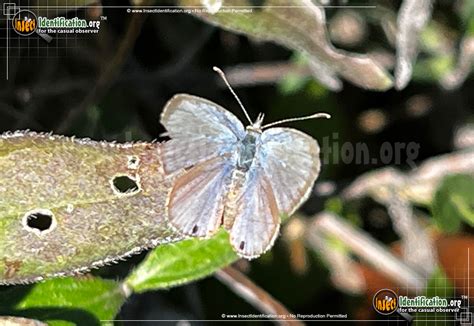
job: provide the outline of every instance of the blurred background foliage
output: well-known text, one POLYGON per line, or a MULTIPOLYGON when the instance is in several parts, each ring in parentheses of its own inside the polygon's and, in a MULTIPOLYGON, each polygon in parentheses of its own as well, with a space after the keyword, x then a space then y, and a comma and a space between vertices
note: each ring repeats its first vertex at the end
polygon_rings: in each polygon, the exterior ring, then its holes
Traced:
MULTIPOLYGON (((158 123, 162 106, 175 94, 183 92, 201 96, 220 104, 242 118, 242 113, 234 99, 211 68, 215 65, 223 68, 252 117, 263 111, 268 121, 305 115, 318 111, 330 112, 330 121, 302 121, 292 125, 316 138, 322 146, 323 167, 314 191, 299 213, 286 224, 273 250, 256 261, 238 261, 235 267, 293 312, 301 314, 347 313, 353 319, 379 319, 371 307, 372 294, 381 288, 389 287, 410 293, 440 293, 447 296, 467 294, 468 289, 464 281, 473 271, 467 269, 467 248, 472 247, 474 147, 472 64, 474 56, 474 6, 471 0, 406 1, 301 1, 296 8, 269 8, 265 5, 295 5, 290 1, 268 1, 247 2, 255 7, 250 14, 223 13, 173 14, 131 14, 111 1, 84 1, 85 6, 63 10, 52 7, 41 14, 102 20, 100 33, 93 37, 69 35, 46 45, 39 37, 21 38, 10 33, 9 81, 2 79, 0 91, 0 130, 7 131, 25 129, 118 142, 159 140, 164 128, 158 123), (412 142, 421 145, 414 161, 418 169, 408 165, 409 153, 401 150, 399 162, 346 163, 333 145, 367 143, 371 157, 378 157, 383 143, 412 142), (372 244, 382 244, 379 262, 367 257, 372 244), (401 277, 383 262, 392 262, 406 272, 401 277), (344 238, 332 229, 338 222, 347 228, 344 238), (369 239, 365 248, 354 246, 351 239, 369 239), (370 6, 366 8, 342 8, 348 6, 370 6)), ((175 283, 154 279, 151 287, 130 281, 138 292, 126 299, 117 286, 146 256, 141 254, 117 265, 105 267, 92 273, 100 278, 67 279, 33 285, 2 288, 2 314, 12 314, 48 321, 65 319, 75 323, 91 324, 99 319, 132 319, 220 319, 221 314, 260 313, 256 308, 231 291, 218 275, 164 291, 151 290, 175 283), (90 297, 102 298, 107 304, 97 301, 92 308, 87 302, 90 297), (68 294, 70 281, 83 290, 68 294), (109 307, 99 312, 93 310, 102 305, 109 307)), ((219 8, 219 1, 197 1, 161 2, 138 1, 123 2, 123 6, 164 5, 208 5, 210 9, 219 8)), ((5 40, 2 36, 2 59, 6 59, 5 40)), ((223 0, 223 6, 238 4, 223 0)), ((57 0, 57 4, 79 5, 57 0)), ((228 256, 227 264, 236 258, 228 256)))

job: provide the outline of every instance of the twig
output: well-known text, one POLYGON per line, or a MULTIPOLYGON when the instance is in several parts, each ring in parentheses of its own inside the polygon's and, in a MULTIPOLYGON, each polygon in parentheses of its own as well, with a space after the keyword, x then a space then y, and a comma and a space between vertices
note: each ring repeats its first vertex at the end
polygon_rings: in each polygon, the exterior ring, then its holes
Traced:
POLYGON ((316 235, 321 232, 327 236, 333 236, 341 241, 357 255, 371 265, 377 270, 400 285, 406 286, 411 288, 418 292, 424 289, 425 285, 424 277, 407 265, 387 250, 378 242, 368 234, 361 230, 357 229, 336 215, 328 212, 324 212, 315 216, 309 227, 307 238, 310 242, 318 240, 313 238, 313 234, 316 235))
POLYGON ((413 209, 409 201, 393 192, 388 202, 388 213, 392 220, 394 229, 401 238, 402 246, 402 254, 406 263, 417 270, 425 277, 429 277, 435 269, 437 264, 437 259, 435 251, 435 247, 432 239, 425 228, 419 222, 415 217, 413 213, 413 209))
POLYGON ((281 325, 302 325, 304 324, 295 319, 291 318, 292 313, 287 310, 281 303, 276 300, 269 294, 255 284, 243 274, 234 268, 232 267, 227 267, 216 272, 215 277, 230 288, 231 290, 244 299, 260 311, 266 314, 275 316, 275 320, 281 325))
MULTIPOLYGON (((247 64, 241 64, 231 67, 225 69, 226 75, 230 83, 234 87, 247 87, 264 84, 274 83, 280 80, 290 73, 303 77, 311 76, 311 71, 309 67, 295 64, 290 62, 282 61, 277 62, 266 62, 247 64)), ((222 84, 223 88, 225 86, 223 82, 222 84)))
MULTIPOLYGON (((342 83, 335 73, 324 64, 313 58, 307 57, 307 64, 299 64, 285 61, 271 62, 264 62, 248 64, 241 64, 231 67, 225 69, 227 77, 231 85, 235 87, 249 87, 266 84, 273 84, 281 80, 290 74, 294 76, 313 78, 317 80, 331 90, 338 91, 342 89, 342 83)), ((226 86, 221 82, 222 87, 226 86)))
POLYGON ((448 72, 445 76, 443 76, 440 82, 442 86, 446 89, 450 90, 459 88, 467 78, 472 70, 472 66, 474 62, 474 37, 470 36, 465 36, 461 42, 458 58, 457 66, 452 70, 448 72))
POLYGON ((80 113, 84 111, 92 105, 106 93, 115 77, 118 75, 128 55, 128 54, 139 34, 142 26, 147 15, 132 15, 125 35, 117 50, 115 55, 110 62, 101 73, 95 85, 82 102, 77 106, 69 111, 63 121, 56 129, 56 133, 64 133, 69 128, 71 124, 80 113))
POLYGON ((309 267, 308 262, 305 245, 305 238, 306 220, 298 215, 300 214, 294 214, 290 220, 286 223, 282 231, 282 240, 285 241, 289 256, 290 261, 290 265, 293 271, 299 275, 303 275, 307 273, 309 267))
POLYGON ((453 145, 454 143, 455 148, 460 149, 467 149, 471 147, 473 147, 474 149, 474 123, 466 122, 457 127, 457 128, 454 134, 453 145))
POLYGON ((433 0, 404 0, 400 8, 397 20, 397 38, 396 42, 397 54, 397 60, 395 70, 395 87, 399 90, 405 88, 411 79, 413 66, 415 60, 418 54, 418 49, 419 37, 423 28, 430 21, 433 5, 433 0))
POLYGON ((391 167, 369 172, 360 176, 345 189, 342 194, 343 199, 347 200, 360 198, 368 195, 382 204, 387 204, 394 190, 400 196, 412 202, 424 204, 430 202, 435 191, 440 181, 447 175, 451 174, 462 173, 474 175, 474 150, 471 148, 431 158, 425 161, 417 168, 406 174, 399 171, 391 167))
POLYGON ((312 227, 311 233, 307 232, 307 241, 310 246, 321 258, 325 263, 329 270, 331 280, 335 286, 346 293, 355 294, 361 294, 367 289, 367 283, 359 268, 357 268, 356 263, 350 256, 349 251, 345 251, 338 247, 332 246, 329 243, 328 238, 322 231, 312 227))

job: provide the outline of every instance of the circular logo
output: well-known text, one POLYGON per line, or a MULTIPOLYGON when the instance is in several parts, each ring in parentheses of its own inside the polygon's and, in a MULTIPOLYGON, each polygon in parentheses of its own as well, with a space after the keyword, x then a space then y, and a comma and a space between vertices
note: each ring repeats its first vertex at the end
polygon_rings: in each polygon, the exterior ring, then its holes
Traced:
POLYGON ((373 300, 373 306, 375 310, 379 313, 383 315, 389 315, 396 311, 398 307, 398 298, 397 294, 393 291, 389 289, 381 289, 374 295, 373 300))
POLYGON ((37 25, 37 19, 36 15, 32 12, 28 10, 21 10, 15 14, 12 20, 12 24, 13 30, 17 33, 22 36, 26 36, 30 35, 36 31, 37 25))

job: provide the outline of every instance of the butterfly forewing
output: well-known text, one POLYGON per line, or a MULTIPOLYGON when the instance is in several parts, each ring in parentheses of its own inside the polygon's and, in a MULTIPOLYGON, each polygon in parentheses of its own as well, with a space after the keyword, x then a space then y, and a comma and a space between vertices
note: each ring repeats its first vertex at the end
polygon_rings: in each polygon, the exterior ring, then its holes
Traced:
POLYGON ((272 246, 279 231, 280 221, 279 214, 273 191, 267 178, 261 171, 257 171, 255 168, 249 172, 249 176, 236 203, 236 214, 234 222, 230 232, 230 242, 236 252, 242 257, 250 259, 255 258, 267 251, 272 246))
POLYGON ((316 140, 309 136, 297 130, 289 128, 272 128, 263 132, 261 139, 261 144, 256 159, 256 164, 262 167, 273 191, 279 212, 290 215, 306 200, 319 173, 320 168, 319 147, 316 140))
POLYGON ((220 106, 212 102, 202 98, 185 94, 178 94, 171 99, 167 104, 161 116, 161 123, 167 128, 167 133, 172 139, 163 145, 162 153, 163 165, 166 173, 171 173, 181 169, 189 167, 204 161, 233 151, 239 139, 242 139, 245 135, 245 130, 241 122, 232 114, 220 106))
POLYGON ((168 204, 168 218, 171 225, 184 235, 200 237, 208 237, 215 233, 221 224, 224 206, 224 200, 230 180, 232 172, 232 167, 228 162, 227 157, 217 157, 196 165, 184 174, 178 177, 170 194, 168 204))
POLYGON ((183 139, 173 139, 163 144, 162 151, 163 152, 162 157, 164 170, 167 174, 196 165, 219 155, 218 153, 228 153, 232 151, 232 146, 226 146, 225 144, 213 142, 206 138, 192 138, 187 141, 183 139))

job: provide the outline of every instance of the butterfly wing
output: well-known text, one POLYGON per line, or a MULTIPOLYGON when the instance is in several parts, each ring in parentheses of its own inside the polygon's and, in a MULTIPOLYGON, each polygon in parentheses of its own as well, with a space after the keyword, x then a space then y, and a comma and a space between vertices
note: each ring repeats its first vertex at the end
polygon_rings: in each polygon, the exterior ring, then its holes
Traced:
POLYGON ((262 168, 269 182, 274 194, 278 209, 282 213, 290 215, 306 200, 310 193, 313 185, 319 174, 320 168, 319 147, 317 141, 311 137, 297 130, 289 128, 272 128, 263 132, 261 138, 261 142, 255 163, 262 168))
POLYGON ((199 97, 186 94, 177 94, 167 103, 161 116, 161 123, 166 127, 167 131, 166 135, 170 136, 171 140, 165 143, 162 148, 162 154, 163 166, 166 173, 171 173, 181 169, 189 167, 218 156, 234 151, 238 140, 245 136, 245 130, 241 122, 231 113, 215 103, 199 97))
POLYGON ((230 243, 239 256, 249 259, 258 257, 271 248, 279 232, 280 222, 279 213, 274 194, 269 181, 265 175, 258 168, 252 167, 249 171, 241 193, 236 202, 236 214, 235 219, 230 231, 230 243))
POLYGON ((199 237, 208 237, 215 233, 221 224, 224 207, 224 200, 231 177, 232 171, 232 167, 227 157, 217 157, 201 163, 193 167, 188 171, 177 178, 168 199, 168 218, 171 225, 184 235, 199 237))
POLYGON ((313 184, 320 171, 319 148, 317 141, 305 134, 294 129, 286 128, 272 128, 262 133, 254 162, 248 172, 240 194, 236 201, 235 218, 230 229, 230 241, 235 251, 242 257, 250 259, 258 257, 272 247, 279 231, 281 214, 291 214, 308 197, 313 184))

